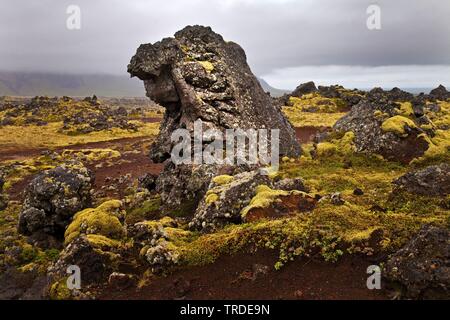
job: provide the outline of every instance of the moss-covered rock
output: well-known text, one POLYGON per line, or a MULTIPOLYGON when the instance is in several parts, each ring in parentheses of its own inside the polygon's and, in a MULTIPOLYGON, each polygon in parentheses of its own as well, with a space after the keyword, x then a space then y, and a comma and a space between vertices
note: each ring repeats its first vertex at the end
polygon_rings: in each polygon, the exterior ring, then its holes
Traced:
POLYGON ((245 208, 242 209, 241 214, 244 221, 255 221, 268 218, 279 218, 287 215, 305 211, 311 211, 316 204, 316 199, 302 191, 294 190, 289 191, 272 189, 266 185, 259 185, 256 190, 256 194, 245 208))
POLYGON ((264 183, 270 184, 271 180, 267 175, 263 175, 256 169, 255 171, 245 172, 232 176, 218 176, 213 179, 205 196, 200 203, 190 224, 191 228, 207 231, 211 231, 228 223, 239 223, 243 220, 240 212, 249 202, 251 198, 255 195, 257 186, 264 183))
POLYGON ((125 234, 124 228, 121 222, 123 220, 124 214, 122 207, 122 202, 118 200, 110 200, 100 205, 99 207, 86 209, 75 214, 71 223, 67 228, 65 232, 65 243, 68 244, 77 237, 81 235, 100 235, 109 238, 119 240, 123 238, 125 234))
POLYGON ((70 162, 44 172, 31 181, 27 188, 26 196, 22 210, 19 217, 18 231, 23 234, 27 235, 31 235, 42 238, 43 235, 53 236, 59 238, 62 236, 66 227, 75 213, 87 207, 91 204, 91 196, 90 192, 94 178, 92 173, 80 162, 70 162))

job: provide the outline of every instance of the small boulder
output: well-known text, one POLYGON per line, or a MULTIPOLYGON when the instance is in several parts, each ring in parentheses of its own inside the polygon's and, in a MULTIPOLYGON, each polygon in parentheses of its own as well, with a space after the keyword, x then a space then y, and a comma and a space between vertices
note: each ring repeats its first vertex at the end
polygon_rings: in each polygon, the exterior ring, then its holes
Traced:
POLYGON ((299 178, 285 178, 283 179, 275 182, 274 185, 275 189, 288 191, 295 190, 306 192, 308 192, 308 188, 305 185, 303 179, 299 178))
POLYGON ((251 199, 255 196, 257 186, 264 184, 270 184, 270 180, 267 175, 263 175, 258 170, 245 172, 233 176, 227 175, 217 176, 213 178, 211 183, 205 196, 201 201, 189 226, 194 229, 211 230, 229 223, 242 223, 241 210, 249 204, 251 199))
POLYGON ((73 240, 61 253, 57 261, 49 267, 48 274, 52 283, 62 278, 67 277, 67 268, 72 265, 80 267, 82 284, 97 284, 106 281, 111 273, 115 271, 115 263, 119 257, 117 252, 118 247, 114 244, 107 241, 100 242, 98 237, 90 235, 88 236, 81 236, 73 240))
POLYGON ((308 81, 310 82, 303 83, 296 87, 296 88, 291 94, 291 96, 296 97, 301 97, 302 95, 312 93, 317 91, 317 89, 314 82, 312 81, 308 81))
POLYGON ((92 173, 79 162, 71 162, 43 172, 33 179, 28 186, 26 193, 23 207, 19 217, 18 231, 23 234, 28 236, 35 235, 49 235, 58 238, 62 238, 65 229, 70 222, 75 213, 91 205, 91 199, 90 192, 94 178, 92 173))
POLYGON ((417 299, 448 299, 450 292, 450 230, 431 226, 426 226, 421 229, 419 233, 389 259, 386 264, 385 275, 388 281, 395 285, 399 285, 403 291, 403 297, 417 299))
POLYGON ((439 165, 434 165, 418 170, 406 173, 406 174, 393 181, 396 191, 406 191, 413 194, 433 196, 445 196, 450 194, 450 165, 444 163, 439 165))
POLYGON ((259 185, 256 190, 256 195, 252 198, 250 202, 241 212, 241 216, 244 222, 252 222, 264 219, 281 218, 295 213, 311 211, 315 206, 317 202, 317 199, 304 192, 295 190, 289 191, 279 190, 275 190, 266 185, 259 185))

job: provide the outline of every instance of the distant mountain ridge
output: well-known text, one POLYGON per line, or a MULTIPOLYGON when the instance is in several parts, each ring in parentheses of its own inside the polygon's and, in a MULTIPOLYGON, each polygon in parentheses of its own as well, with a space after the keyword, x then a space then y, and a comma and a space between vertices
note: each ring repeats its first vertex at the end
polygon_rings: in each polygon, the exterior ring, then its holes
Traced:
POLYGON ((17 96, 34 96, 38 95, 59 96, 67 95, 68 96, 91 96, 95 94, 99 96, 112 97, 141 97, 145 96, 145 91, 143 87, 142 82, 135 78, 131 78, 126 75, 108 75, 104 74, 92 75, 61 74, 43 73, 11 72, 0 72, 0 96, 4 95, 17 96))
MULTIPOLYGON (((38 95, 57 96, 91 96, 95 93, 97 96, 114 97, 145 97, 145 90, 140 80, 136 78, 131 78, 127 75, 87 74, 65 74, 16 72, 0 71, 0 96, 34 96, 38 95)), ((290 92, 287 90, 283 90, 271 87, 263 78, 258 78, 264 90, 273 96, 277 97, 290 92)))
POLYGON ((264 91, 269 92, 271 96, 276 97, 280 97, 285 94, 291 92, 290 90, 286 90, 280 89, 275 88, 270 85, 262 78, 258 78, 258 80, 264 90, 264 91))

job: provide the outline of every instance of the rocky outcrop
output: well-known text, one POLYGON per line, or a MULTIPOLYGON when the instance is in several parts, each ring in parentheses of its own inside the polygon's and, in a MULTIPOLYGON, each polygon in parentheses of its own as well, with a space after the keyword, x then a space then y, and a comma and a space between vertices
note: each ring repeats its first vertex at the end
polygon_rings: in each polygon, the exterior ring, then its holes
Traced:
POLYGON ((337 121, 333 128, 335 131, 342 132, 352 131, 355 136, 354 142, 357 152, 363 152, 381 155, 389 160, 394 160, 405 163, 409 163, 413 159, 422 156, 429 146, 424 136, 425 133, 417 124, 418 119, 415 117, 413 109, 401 111, 401 105, 390 100, 383 90, 375 88, 369 92, 366 99, 361 100, 357 105, 353 106, 351 111, 346 115, 337 121))
POLYGON ((317 91, 317 89, 314 82, 312 81, 308 81, 310 82, 303 83, 296 87, 296 89, 289 95, 296 97, 300 97, 305 94, 312 93, 317 91))
POLYGON ((404 191, 415 194, 429 196, 445 196, 450 194, 450 165, 443 163, 444 164, 430 166, 423 169, 418 170, 406 173, 406 174, 393 181, 396 191, 404 191))
POLYGON ((447 299, 450 293, 450 233, 448 229, 426 226, 407 244, 397 252, 387 261, 385 271, 386 278, 395 285, 400 285, 404 297, 418 299, 447 299))
POLYGON ((50 122, 63 121, 64 124, 60 132, 72 134, 77 133, 87 133, 118 128, 126 130, 137 130, 138 128, 136 124, 127 119, 128 114, 125 108, 113 108, 99 101, 95 95, 92 97, 87 97, 82 100, 77 100, 65 96, 60 98, 56 97, 51 98, 44 96, 36 96, 26 103, 22 104, 17 103, 4 105, 5 112, 3 116, 0 116, 0 125, 30 125, 45 126, 50 122))
MULTIPOLYGON (((185 203, 193 203, 193 209, 205 192, 211 178, 220 170, 221 166, 185 165, 180 167, 170 163, 169 158, 174 145, 171 141, 171 135, 174 130, 184 128, 193 133, 194 123, 198 119, 202 120, 203 129, 215 129, 221 131, 234 128, 247 129, 280 129, 280 155, 299 156, 300 149, 293 129, 278 108, 273 106, 271 98, 265 93, 257 79, 252 73, 246 61, 244 50, 238 44, 224 41, 222 37, 208 27, 196 26, 189 26, 175 34, 174 38, 166 38, 157 43, 141 45, 128 66, 128 72, 144 81, 148 97, 163 106, 166 110, 158 138, 151 148, 151 156, 154 161, 161 162, 167 161, 166 167, 157 182, 157 190, 161 193, 164 205, 168 208, 176 208, 185 203)), ((207 146, 210 142, 204 142, 203 148, 207 146)))
POLYGON ((387 94, 390 100, 395 101, 403 102, 410 101, 413 99, 414 95, 408 92, 402 90, 397 87, 394 87, 394 88, 387 92, 387 94))
POLYGON ((201 201, 191 222, 190 227, 196 229, 201 229, 207 231, 213 230, 228 223, 238 223, 242 222, 241 210, 247 206, 256 194, 256 188, 262 184, 271 184, 270 179, 266 176, 261 174, 257 171, 239 173, 234 176, 226 175, 216 176, 212 181, 208 188, 206 195, 201 201))
POLYGON ((90 191, 94 178, 92 173, 80 163, 76 162, 71 162, 43 172, 31 181, 27 188, 26 194, 23 207, 19 217, 18 231, 23 234, 32 236, 37 240, 46 240, 49 235, 61 239, 64 234, 64 230, 70 222, 73 215, 77 212, 91 205, 91 200, 90 191))
POLYGON ((127 130, 136 131, 138 128, 136 124, 128 121, 127 116, 128 114, 125 108, 121 107, 122 108, 113 109, 101 104, 95 95, 92 97, 87 97, 82 101, 86 103, 91 107, 80 108, 82 109, 78 112, 69 114, 63 118, 63 126, 62 131, 74 132, 83 134, 116 128, 127 130))
POLYGON ((438 87, 430 91, 430 97, 434 99, 441 100, 445 101, 446 99, 450 98, 450 94, 447 90, 443 85, 439 85, 438 87))
POLYGON ((313 210, 317 200, 304 192, 306 188, 303 183, 302 179, 298 178, 293 179, 287 178, 281 180, 275 181, 266 176, 262 175, 257 171, 251 171, 233 175, 223 175, 214 177, 205 196, 200 203, 197 209, 194 217, 189 225, 191 228, 206 231, 212 231, 225 225, 231 223, 238 223, 255 221, 262 219, 279 218, 294 213, 313 210))
POLYGON ((318 91, 321 96, 328 98, 338 98, 344 101, 348 109, 360 102, 365 96, 365 92, 355 89, 351 90, 347 89, 340 85, 332 85, 330 86, 319 86, 318 91))
POLYGON ((135 246, 139 250, 141 259, 150 266, 153 273, 162 273, 179 263, 180 255, 175 244, 173 244, 172 240, 182 240, 188 233, 187 231, 177 228, 177 222, 168 217, 165 217, 160 220, 154 221, 146 221, 137 223, 131 226, 129 226, 128 231, 129 236, 133 237, 135 246))
POLYGON ((49 267, 48 273, 50 282, 56 283, 61 279, 65 279, 67 276, 67 267, 74 265, 80 267, 82 285, 97 284, 104 282, 115 269, 115 262, 119 256, 114 251, 115 249, 105 244, 100 246, 94 242, 89 240, 89 236, 80 236, 73 241, 61 252, 57 261, 49 267))

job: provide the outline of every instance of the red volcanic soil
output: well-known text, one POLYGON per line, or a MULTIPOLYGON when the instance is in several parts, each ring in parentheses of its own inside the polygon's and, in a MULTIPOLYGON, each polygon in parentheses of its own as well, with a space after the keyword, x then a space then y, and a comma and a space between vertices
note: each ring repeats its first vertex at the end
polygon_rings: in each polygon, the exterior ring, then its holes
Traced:
POLYGON ((140 289, 132 287, 122 290, 110 287, 103 288, 99 299, 199 299, 299 299, 388 299, 387 291, 383 290, 368 290, 366 284, 368 275, 366 271, 368 266, 377 263, 360 256, 344 256, 336 263, 331 263, 318 259, 301 258, 289 263, 277 272, 273 267, 278 255, 275 251, 260 250, 255 253, 239 253, 232 256, 225 256, 220 258, 214 263, 209 265, 179 270, 165 277, 160 277, 152 280, 151 284, 140 289), (261 270, 261 266, 267 266, 267 273, 255 272, 255 270, 261 270))
POLYGON ((295 127, 295 128, 297 139, 300 143, 307 143, 313 140, 314 135, 318 133, 327 131, 328 127, 323 127, 305 126, 303 127, 295 127))
POLYGON ((127 183, 135 180, 147 173, 158 174, 163 170, 163 164, 156 164, 151 161, 149 157, 146 145, 150 143, 153 139, 145 138, 131 138, 124 141, 117 141, 105 142, 97 146, 99 148, 108 148, 120 151, 121 153, 121 157, 117 159, 112 159, 112 165, 108 166, 104 166, 100 168, 96 168, 96 163, 86 166, 95 173, 95 177, 94 190, 99 190, 101 187, 109 184, 108 179, 123 177, 129 174, 129 181, 125 181, 121 183, 116 184, 117 191, 106 191, 106 194, 110 197, 118 196, 123 197, 127 187, 127 183), (139 153, 131 152, 127 152, 127 150, 136 150, 140 151, 139 153))
MULTIPOLYGON (((99 190, 105 183, 105 178, 116 178, 130 174, 130 180, 134 180, 146 173, 152 173, 157 174, 162 171, 163 165, 152 163, 147 154, 147 150, 146 146, 152 141, 152 138, 144 137, 137 137, 133 138, 125 138, 103 142, 96 142, 63 147, 55 149, 56 152, 60 152, 65 149, 74 150, 101 148, 107 148, 116 150, 121 152, 121 158, 111 160, 112 166, 95 167, 100 163, 98 162, 86 166, 95 173, 95 177, 94 190, 99 190), (139 150, 140 153, 126 152, 130 150, 139 150)), ((34 175, 30 175, 12 185, 8 192, 11 200, 21 201, 23 197, 23 192, 28 183, 33 179, 34 175)), ((37 148, 32 150, 12 150, 7 152, 11 155, 21 155, 28 157, 38 156, 43 150, 37 148)), ((122 196, 126 188, 125 183, 116 185, 117 191, 107 191, 105 195, 112 196, 122 196)), ((5 156, 2 152, 2 158, 5 156)))

